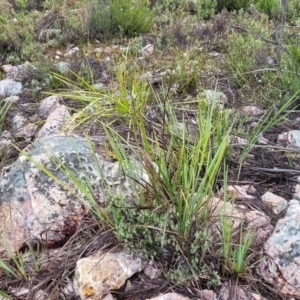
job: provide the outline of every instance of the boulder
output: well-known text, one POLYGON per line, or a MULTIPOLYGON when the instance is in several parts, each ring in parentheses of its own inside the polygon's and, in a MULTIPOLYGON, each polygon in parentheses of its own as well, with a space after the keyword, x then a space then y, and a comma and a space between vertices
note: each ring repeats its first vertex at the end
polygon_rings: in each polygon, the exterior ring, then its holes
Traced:
MULTIPOLYGON (((102 204, 113 196, 122 197, 129 200, 135 195, 135 189, 142 189, 134 180, 126 178, 119 162, 107 161, 98 156, 91 148, 88 140, 76 135, 55 134, 44 136, 34 141, 10 167, 5 168, 5 172, 0 177, 0 256, 4 257, 19 250, 28 244, 41 243, 47 247, 57 247, 64 243, 76 230, 80 224, 80 221, 86 212, 86 207, 90 207, 91 203, 88 197, 97 203, 102 204)), ((136 170, 132 171, 131 176, 136 179, 149 180, 142 168, 136 160, 131 161, 137 165, 136 170)))
POLYGON ((273 284, 275 289, 284 297, 300 297, 300 249, 300 203, 296 200, 290 200, 285 217, 278 221, 273 233, 264 245, 264 251, 266 256, 265 260, 261 261, 257 269, 258 273, 267 281, 273 284))

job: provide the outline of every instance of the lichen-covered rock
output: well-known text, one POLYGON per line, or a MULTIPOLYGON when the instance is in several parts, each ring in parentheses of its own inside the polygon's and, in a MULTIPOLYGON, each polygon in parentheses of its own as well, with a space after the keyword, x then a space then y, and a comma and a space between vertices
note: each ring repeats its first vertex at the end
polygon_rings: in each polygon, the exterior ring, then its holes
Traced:
POLYGON ((286 297, 300 297, 300 203, 296 200, 290 200, 288 208, 285 217, 277 222, 277 224, 273 233, 264 245, 264 250, 267 257, 266 260, 262 261, 258 267, 258 271, 263 278, 273 284, 276 290, 286 297))
POLYGON ((129 255, 123 252, 113 253, 104 253, 100 251, 89 257, 81 259, 77 262, 76 270, 75 271, 74 286, 81 299, 92 299, 90 300, 102 299, 103 294, 111 290, 120 288, 121 286, 125 284, 126 280, 136 273, 142 271, 146 264, 139 256, 129 255))
MULTIPOLYGON (((134 181, 126 178, 119 163, 106 161, 93 152, 87 140, 75 135, 70 136, 61 134, 43 136, 37 140, 23 152, 16 162, 11 165, 0 178, 0 256, 7 256, 7 248, 12 252, 17 251, 27 243, 36 243, 41 242, 47 247, 58 246, 74 233, 85 212, 85 207, 90 205, 79 186, 86 187, 86 191, 97 202, 102 203, 108 200, 112 195, 130 199, 135 195, 135 188, 141 189, 134 181)), ((134 159, 137 167, 131 176, 147 180, 146 174, 134 159)))

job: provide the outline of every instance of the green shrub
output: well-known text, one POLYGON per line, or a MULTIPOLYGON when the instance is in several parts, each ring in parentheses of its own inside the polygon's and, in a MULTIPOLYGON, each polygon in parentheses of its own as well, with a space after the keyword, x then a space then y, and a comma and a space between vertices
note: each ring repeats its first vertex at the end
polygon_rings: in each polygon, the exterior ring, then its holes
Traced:
MULTIPOLYGON (((279 0, 256 0, 255 5, 257 9, 261 12, 266 14, 267 15, 271 18, 278 18, 281 12, 281 1, 279 0)), ((291 0, 287 1, 287 10, 285 16, 287 21, 291 22, 295 24, 300 21, 300 2, 297 0, 291 0)))
POLYGON ((300 1, 296 0, 289 0, 287 4, 287 19, 288 21, 298 25, 300 25, 300 1))
POLYGON ((256 5, 257 9, 261 12, 266 14, 267 15, 271 18, 278 18, 278 17, 280 14, 280 4, 279 0, 259 0, 256 5))
POLYGON ((136 34, 148 32, 151 28, 154 22, 154 15, 155 11, 150 9, 149 0, 135 0, 131 1, 115 0, 111 0, 110 5, 111 19, 113 24, 113 28, 117 29, 126 35, 132 36, 136 34))
POLYGON ((16 57, 20 57, 22 59, 30 59, 31 54, 34 54, 36 51, 33 46, 31 51, 24 53, 23 49, 32 46, 34 42, 34 21, 36 17, 36 13, 30 13, 20 12, 10 15, 6 16, 2 16, 0 20, 0 25, 1 29, 0 36, 0 49, 7 50, 15 53, 16 57))
POLYGON ((215 0, 197 0, 195 4, 196 8, 196 11, 198 18, 203 19, 208 19, 212 17, 215 13, 217 5, 217 1, 215 0))

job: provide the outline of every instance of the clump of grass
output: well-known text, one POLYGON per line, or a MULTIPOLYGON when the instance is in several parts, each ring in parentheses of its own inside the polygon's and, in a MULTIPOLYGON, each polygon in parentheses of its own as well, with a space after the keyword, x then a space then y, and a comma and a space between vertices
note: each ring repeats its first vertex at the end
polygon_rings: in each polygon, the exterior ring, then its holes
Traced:
MULTIPOLYGON (((205 276, 207 286, 220 285, 220 263, 210 264, 213 239, 212 224, 212 204, 210 200, 216 190, 216 181, 226 176, 226 169, 223 165, 230 150, 228 146, 230 133, 234 122, 229 122, 233 117, 228 110, 217 108, 213 100, 210 104, 200 100, 185 102, 171 102, 169 90, 163 86, 159 92, 152 90, 140 76, 143 71, 138 68, 127 70, 125 61, 117 70, 118 83, 115 89, 95 91, 92 86, 82 78, 78 78, 80 82, 80 87, 65 77, 58 76, 73 92, 67 91, 61 95, 80 101, 81 109, 73 116, 72 123, 88 122, 92 115, 104 131, 108 140, 107 153, 119 162, 127 177, 137 182, 141 188, 134 190, 134 196, 130 202, 119 195, 109 198, 105 209, 99 209, 88 184, 80 184, 68 170, 63 171, 75 184, 91 205, 89 206, 96 216, 100 223, 106 223, 113 229, 117 238, 130 251, 140 250, 145 256, 153 258, 160 255, 174 262, 168 274, 172 280, 184 281, 191 276, 205 276), (124 136, 113 125, 125 124, 129 130, 124 136), (149 111, 155 111, 156 125, 152 127, 149 111), (189 123, 188 112, 193 114, 194 124, 189 123)), ((222 256, 217 259, 224 263, 221 269, 241 277, 247 272, 249 258, 248 257, 253 235, 244 236, 244 228, 240 228, 238 241, 234 242, 231 224, 232 220, 231 216, 223 216, 221 237, 215 253, 222 256)))

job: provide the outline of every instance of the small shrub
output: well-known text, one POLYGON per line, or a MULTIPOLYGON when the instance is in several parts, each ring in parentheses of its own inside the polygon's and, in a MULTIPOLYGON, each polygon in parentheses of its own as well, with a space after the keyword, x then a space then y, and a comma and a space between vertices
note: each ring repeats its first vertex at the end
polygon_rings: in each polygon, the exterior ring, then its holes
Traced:
POLYGON ((286 16, 288 21, 299 26, 300 24, 300 1, 296 0, 289 0, 287 4, 287 16, 286 16))
POLYGON ((267 15, 271 18, 278 18, 280 14, 280 4, 279 0, 259 0, 256 5, 256 6, 260 12, 264 13, 267 15))
POLYGON ((212 17, 215 13, 217 5, 217 1, 215 0, 197 0, 195 4, 196 8, 197 17, 201 19, 208 19, 212 17))
POLYGON ((127 35, 132 36, 136 34, 148 32, 151 28, 154 22, 154 15, 155 11, 150 9, 150 5, 148 0, 135 0, 131 1, 115 0, 111 0, 110 5, 110 9, 111 13, 112 23, 115 24, 119 31, 127 35))
POLYGON ((10 15, 4 16, 0 19, 0 25, 1 29, 0 36, 0 49, 7 50, 11 52, 14 52, 16 57, 20 57, 22 59, 30 59, 31 54, 37 53, 33 46, 31 51, 27 51, 26 54, 23 50, 33 45, 35 41, 34 34, 34 21, 36 17, 36 13, 30 13, 20 12, 18 13, 14 13, 10 15))

